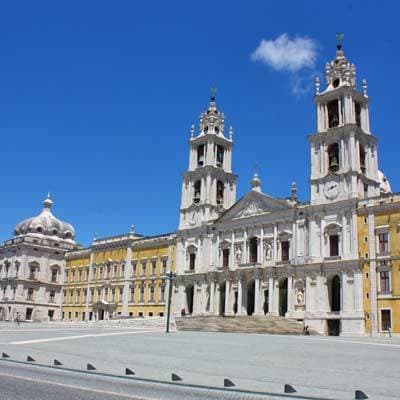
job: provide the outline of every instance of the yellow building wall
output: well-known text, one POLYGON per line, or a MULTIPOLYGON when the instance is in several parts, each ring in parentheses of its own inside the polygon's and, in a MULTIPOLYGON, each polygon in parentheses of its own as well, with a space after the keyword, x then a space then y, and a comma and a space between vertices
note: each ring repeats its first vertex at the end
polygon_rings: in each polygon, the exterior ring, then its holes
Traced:
MULTIPOLYGON (((68 278, 65 283, 66 298, 63 304, 64 319, 82 320, 86 312, 91 313, 93 309, 92 304, 99 300, 98 291, 103 289, 104 279, 111 282, 110 292, 115 287, 115 301, 117 305, 116 312, 122 314, 123 310, 122 298, 119 289, 124 287, 124 271, 121 263, 126 262, 127 254, 127 248, 122 248, 104 251, 97 251, 92 254, 92 281, 89 289, 87 272, 90 262, 90 256, 74 259, 68 259, 66 265, 66 271, 68 271, 68 278), (87 309, 84 293, 85 289, 89 295, 89 290, 93 290, 92 302, 87 309), (107 279, 107 263, 110 258, 111 278, 107 279), (100 267, 104 271, 100 280, 100 267), (77 292, 81 293, 78 302, 77 298, 77 292), (117 264, 117 274, 115 277, 115 268, 117 264), (81 269, 83 274, 78 274, 81 269)), ((168 294, 166 277, 162 273, 163 259, 167 258, 167 270, 175 271, 175 262, 176 246, 163 244, 143 249, 133 249, 131 258, 137 262, 136 275, 131 274, 130 286, 134 286, 134 299, 132 303, 129 292, 128 315, 133 317, 142 316, 156 316, 164 314, 168 294), (165 285, 164 302, 160 302, 161 288, 162 281, 165 285), (140 287, 144 282, 144 301, 140 303, 140 287), (154 301, 150 302, 152 282, 154 286, 154 301), (142 264, 146 259, 146 270, 143 277, 142 264), (156 269, 153 275, 152 260, 156 261, 156 269)), ((132 268, 126 264, 124 268, 132 268)))
MULTIPOLYGON (((375 216, 374 238, 376 251, 378 252, 376 241, 375 229, 380 226, 385 226, 389 225, 389 240, 391 263, 391 298, 379 298, 379 292, 377 301, 378 313, 378 330, 381 331, 381 309, 390 309, 392 320, 392 333, 400 333, 400 258, 400 232, 399 228, 400 220, 400 212, 381 211, 377 210, 375 216)), ((367 259, 363 264, 363 274, 364 280, 363 285, 364 291, 363 295, 364 303, 364 309, 366 316, 365 328, 367 333, 371 333, 371 322, 369 316, 371 311, 370 292, 369 262, 367 259)), ((369 240, 371 240, 368 236, 368 221, 364 221, 367 216, 361 215, 358 218, 358 226, 359 252, 361 258, 366 258, 369 253, 369 240), (368 238, 366 242, 365 238, 368 238)), ((379 272, 378 268, 379 262, 379 257, 377 260, 377 290, 379 290, 379 272)))

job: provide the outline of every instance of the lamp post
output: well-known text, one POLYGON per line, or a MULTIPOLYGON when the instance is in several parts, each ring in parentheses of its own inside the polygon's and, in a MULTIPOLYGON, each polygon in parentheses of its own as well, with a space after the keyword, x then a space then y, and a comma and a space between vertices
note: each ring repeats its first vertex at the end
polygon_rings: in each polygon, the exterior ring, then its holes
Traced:
POLYGON ((166 329, 166 333, 169 333, 170 313, 171 300, 172 292, 172 285, 173 281, 176 277, 176 273, 170 272, 168 273, 167 274, 167 278, 169 281, 168 299, 167 308, 167 318, 166 329))

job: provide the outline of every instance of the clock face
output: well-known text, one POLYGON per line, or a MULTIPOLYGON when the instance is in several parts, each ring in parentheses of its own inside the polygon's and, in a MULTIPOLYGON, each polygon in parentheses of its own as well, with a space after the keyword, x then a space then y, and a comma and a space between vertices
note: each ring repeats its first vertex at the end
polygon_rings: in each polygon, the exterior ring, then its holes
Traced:
POLYGON ((327 181, 325 185, 325 195, 327 199, 332 200, 336 198, 338 196, 339 192, 339 182, 335 180, 329 180, 331 181, 327 181))

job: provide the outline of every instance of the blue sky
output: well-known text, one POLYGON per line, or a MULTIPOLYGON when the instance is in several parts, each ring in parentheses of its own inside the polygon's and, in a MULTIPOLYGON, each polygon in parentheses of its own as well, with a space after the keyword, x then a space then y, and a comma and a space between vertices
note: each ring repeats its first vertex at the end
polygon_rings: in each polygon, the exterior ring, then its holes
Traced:
POLYGON ((188 2, 184 1, 80 1, 66 2, 21 1, 3 3, 0 7, 0 113, 2 204, 0 211, 0 240, 8 239, 16 222, 39 213, 44 196, 50 191, 55 202, 54 214, 75 226, 78 242, 89 245, 95 231, 101 236, 125 233, 133 223, 142 234, 156 234, 177 229, 180 198, 181 174, 188 165, 188 138, 191 124, 198 124, 198 115, 208 104, 210 87, 217 86, 217 105, 225 112, 228 125, 233 125, 235 143, 233 159, 234 172, 238 174, 238 197, 247 191, 255 163, 259 165, 263 191, 274 196, 288 196, 291 180, 297 181, 301 200, 309 199, 309 151, 306 135, 315 131, 315 110, 313 104, 313 76, 318 73, 324 81, 324 64, 335 56, 335 32, 345 32, 344 47, 346 57, 356 64, 359 81, 365 77, 369 85, 371 128, 379 138, 380 167, 388 177, 395 191, 399 190, 400 176, 397 166, 399 142, 398 117, 400 82, 398 78, 400 25, 397 20, 399 6, 393 2, 348 1, 326 6, 323 2, 217 1, 188 2), (296 70, 283 56, 283 65, 270 59, 269 64, 251 57, 263 39, 273 44, 282 35, 292 42, 299 38, 311 41, 313 61, 296 70), (300 77, 300 87, 294 85, 300 77))

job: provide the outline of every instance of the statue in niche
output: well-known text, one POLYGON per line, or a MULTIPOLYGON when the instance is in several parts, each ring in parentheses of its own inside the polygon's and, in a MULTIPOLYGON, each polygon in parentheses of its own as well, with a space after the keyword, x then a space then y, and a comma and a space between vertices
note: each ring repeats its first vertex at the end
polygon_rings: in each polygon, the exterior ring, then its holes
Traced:
POLYGON ((302 304, 304 303, 304 288, 296 288, 296 294, 297 304, 301 305, 302 304))
POLYGON ((235 254, 236 260, 237 262, 241 262, 242 260, 242 253, 241 246, 239 246, 236 248, 236 252, 235 254))
POLYGON ((270 242, 267 242, 265 245, 265 259, 267 260, 271 260, 272 256, 272 246, 270 242))

